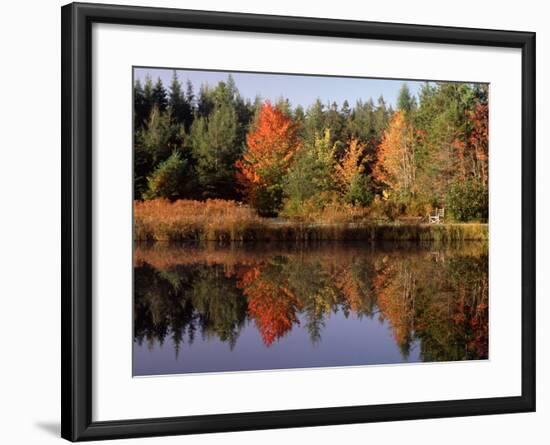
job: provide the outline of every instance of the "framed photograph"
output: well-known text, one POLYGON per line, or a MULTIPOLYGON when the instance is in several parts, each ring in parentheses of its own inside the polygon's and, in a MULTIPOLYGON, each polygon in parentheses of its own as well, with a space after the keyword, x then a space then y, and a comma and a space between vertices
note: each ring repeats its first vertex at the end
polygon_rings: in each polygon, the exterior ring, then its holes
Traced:
POLYGON ((72 441, 215 432, 535 411, 535 33, 76 3, 62 7, 62 437, 72 441))

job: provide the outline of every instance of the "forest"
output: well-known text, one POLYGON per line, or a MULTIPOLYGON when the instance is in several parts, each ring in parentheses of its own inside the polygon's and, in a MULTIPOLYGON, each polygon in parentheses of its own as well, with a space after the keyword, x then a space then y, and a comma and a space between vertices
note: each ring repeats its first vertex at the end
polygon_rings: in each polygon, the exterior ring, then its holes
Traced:
POLYGON ((406 83, 402 83, 395 108, 387 104, 383 97, 358 100, 354 103, 323 103, 319 98, 306 108, 292 104, 285 96, 273 102, 257 97, 253 100, 242 97, 232 76, 214 85, 204 84, 195 92, 191 82, 182 83, 175 70, 170 85, 148 77, 134 82, 134 190, 135 208, 154 209, 159 219, 177 203, 185 202, 199 213, 202 207, 221 202, 233 212, 248 212, 251 218, 272 218, 302 221, 402 221, 428 222, 428 218, 436 209, 445 208, 445 222, 486 222, 488 217, 488 87, 484 84, 445 82, 425 82, 416 96, 411 93, 406 83))

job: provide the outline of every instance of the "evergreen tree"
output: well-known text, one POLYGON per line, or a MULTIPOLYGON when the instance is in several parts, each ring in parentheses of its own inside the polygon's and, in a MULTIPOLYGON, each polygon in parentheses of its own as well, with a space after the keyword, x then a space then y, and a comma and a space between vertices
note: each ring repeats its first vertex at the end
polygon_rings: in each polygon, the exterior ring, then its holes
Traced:
POLYGON ((191 137, 193 154, 196 164, 197 178, 202 198, 236 198, 235 185, 235 172, 234 165, 242 152, 242 148, 237 143, 237 117, 234 107, 228 102, 215 108, 208 118, 200 117, 195 120, 191 128, 191 137))
POLYGON ((168 103, 166 90, 163 85, 162 81, 159 76, 152 91, 154 104, 162 113, 166 110, 168 103))
POLYGON ((305 130, 305 122, 306 116, 303 108, 301 105, 297 105, 294 111, 293 118, 296 125, 298 135, 302 139, 304 138, 305 130))
POLYGON ((207 117, 213 109, 215 105, 212 96, 211 91, 207 84, 203 84, 200 88, 196 107, 197 115, 201 117, 207 117))
POLYGON ((339 112, 337 102, 333 102, 327 109, 325 121, 325 129, 330 130, 331 140, 330 139, 331 144, 334 144, 342 142, 343 137, 344 121, 342 116, 339 112))
POLYGON ((134 131, 142 127, 145 123, 147 117, 146 110, 146 106, 143 88, 138 78, 134 83, 134 131))
POLYGON ((185 97, 187 102, 190 106, 191 110, 194 111, 195 105, 195 97, 194 92, 193 85, 190 80, 187 80, 186 85, 186 90, 185 97))
POLYGON ((148 187, 147 182, 147 178, 156 167, 160 163, 168 158, 176 148, 180 150, 184 147, 185 135, 182 127, 173 123, 169 112, 162 113, 155 105, 145 127, 137 131, 134 140, 134 195, 136 199, 142 199, 148 187))
POLYGON ((149 119, 155 103, 153 91, 154 87, 153 85, 152 78, 148 75, 146 75, 145 80, 143 87, 143 112, 140 117, 141 121, 141 126, 149 119))
POLYGON ((416 100, 411 94, 407 84, 403 83, 398 95, 397 102, 397 107, 398 111, 403 111, 406 115, 413 111, 416 107, 416 100))
POLYGON ((324 106, 319 98, 317 98, 313 105, 309 107, 306 114, 305 127, 304 137, 308 142, 313 143, 316 137, 322 135, 326 125, 325 119, 325 115, 324 106))
POLYGON ((170 88, 168 106, 173 120, 175 124, 183 125, 186 130, 188 130, 192 116, 192 111, 190 105, 187 101, 187 99, 182 90, 182 86, 177 76, 177 72, 174 70, 170 88))
POLYGON ((346 98, 343 103, 341 109, 341 114, 344 121, 346 121, 350 118, 351 114, 351 109, 348 101, 346 98))
POLYGON ((287 200, 285 207, 285 213, 289 216, 300 216, 305 211, 304 202, 309 201, 307 208, 310 211, 312 207, 320 211, 331 197, 327 194, 335 189, 332 179, 334 167, 334 156, 335 148, 331 141, 330 130, 326 129, 323 136, 316 136, 314 143, 307 143, 298 150, 296 157, 284 180, 284 193, 287 200))
POLYGON ((381 138, 383 133, 386 129, 388 125, 391 115, 390 110, 387 106, 383 96, 379 96, 376 109, 374 112, 374 120, 373 124, 374 134, 381 138))
POLYGON ((178 150, 174 150, 168 158, 160 163, 153 173, 147 179, 148 189, 144 195, 145 199, 164 198, 174 200, 182 197, 184 193, 184 188, 187 183, 188 167, 187 163, 183 158, 181 154, 178 150))

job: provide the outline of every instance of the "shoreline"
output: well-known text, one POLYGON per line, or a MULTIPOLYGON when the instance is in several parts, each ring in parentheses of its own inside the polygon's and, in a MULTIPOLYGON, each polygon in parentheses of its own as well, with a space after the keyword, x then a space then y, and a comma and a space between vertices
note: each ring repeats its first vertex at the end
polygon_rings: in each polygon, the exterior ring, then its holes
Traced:
POLYGON ((450 242, 461 241, 488 241, 488 224, 477 223, 421 224, 391 223, 305 223, 289 221, 279 221, 265 220, 227 226, 216 224, 202 224, 179 222, 179 224, 138 220, 134 222, 133 239, 137 242, 173 241, 178 242, 215 242, 221 244, 228 244, 244 242, 287 242, 332 241, 420 241, 450 242))

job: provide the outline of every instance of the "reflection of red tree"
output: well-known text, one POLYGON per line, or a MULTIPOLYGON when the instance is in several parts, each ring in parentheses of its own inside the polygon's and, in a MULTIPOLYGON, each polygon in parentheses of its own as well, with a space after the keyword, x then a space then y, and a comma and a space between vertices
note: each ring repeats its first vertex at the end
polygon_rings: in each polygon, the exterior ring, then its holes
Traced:
POLYGON ((261 275, 261 271, 259 267, 252 267, 241 275, 238 285, 242 289, 248 300, 248 309, 249 317, 253 319, 259 331, 266 346, 270 346, 276 340, 282 337, 291 330, 294 324, 300 324, 296 314, 299 309, 300 305, 297 298, 290 290, 280 283, 276 283, 261 275))

